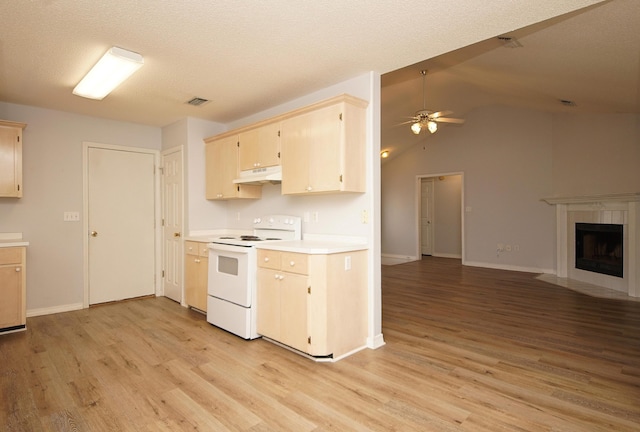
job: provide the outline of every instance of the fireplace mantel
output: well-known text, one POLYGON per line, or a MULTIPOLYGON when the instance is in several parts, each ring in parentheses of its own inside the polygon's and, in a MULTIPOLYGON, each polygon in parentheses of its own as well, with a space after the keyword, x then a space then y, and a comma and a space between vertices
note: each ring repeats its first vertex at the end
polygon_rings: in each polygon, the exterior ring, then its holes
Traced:
POLYGON ((640 256, 640 192, 629 193, 543 198, 548 204, 556 206, 556 237, 557 241, 556 254, 556 275, 561 278, 575 279, 586 282, 625 292, 631 297, 640 297, 640 267, 638 263, 640 256), (575 222, 609 223, 623 224, 625 232, 625 260, 624 279, 622 280, 607 276, 582 274, 580 270, 576 271, 574 264, 575 260, 574 235, 574 226, 575 222))
POLYGON ((594 204, 610 202, 635 202, 640 201, 640 192, 634 193, 611 194, 599 195, 581 196, 555 197, 543 198, 542 200, 552 205, 563 204, 594 204))

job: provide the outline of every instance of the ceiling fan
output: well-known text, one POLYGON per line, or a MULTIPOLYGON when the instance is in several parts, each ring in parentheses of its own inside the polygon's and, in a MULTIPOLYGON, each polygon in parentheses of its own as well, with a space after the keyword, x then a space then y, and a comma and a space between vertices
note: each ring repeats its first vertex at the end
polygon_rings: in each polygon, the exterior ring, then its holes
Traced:
POLYGON ((454 113, 451 111, 432 111, 426 109, 425 100, 425 78, 428 70, 421 70, 421 74, 423 78, 423 109, 416 112, 409 122, 402 123, 405 124, 411 123, 411 129, 414 134, 418 135, 423 129, 427 129, 431 133, 435 133, 438 128, 438 123, 449 123, 462 124, 466 121, 464 119, 445 117, 454 113))

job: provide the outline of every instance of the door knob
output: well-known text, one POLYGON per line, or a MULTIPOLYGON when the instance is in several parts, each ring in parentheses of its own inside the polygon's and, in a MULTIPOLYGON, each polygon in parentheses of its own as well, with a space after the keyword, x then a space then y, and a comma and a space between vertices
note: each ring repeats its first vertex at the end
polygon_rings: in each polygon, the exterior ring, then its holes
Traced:
POLYGON ((181 233, 179 232, 174 232, 174 237, 178 237, 177 238, 181 237, 181 233))
POLYGON ((90 235, 93 237, 97 237, 98 236, 98 232, 96 231, 91 231, 90 235))

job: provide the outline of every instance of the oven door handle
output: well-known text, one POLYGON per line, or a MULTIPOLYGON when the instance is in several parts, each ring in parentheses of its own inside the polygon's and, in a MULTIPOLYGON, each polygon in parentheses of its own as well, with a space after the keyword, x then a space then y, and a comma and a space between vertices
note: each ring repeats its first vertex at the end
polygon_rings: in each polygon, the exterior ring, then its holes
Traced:
POLYGON ((211 250, 233 252, 241 254, 248 254, 251 247, 247 247, 230 245, 225 244, 213 243, 209 243, 207 247, 211 250))

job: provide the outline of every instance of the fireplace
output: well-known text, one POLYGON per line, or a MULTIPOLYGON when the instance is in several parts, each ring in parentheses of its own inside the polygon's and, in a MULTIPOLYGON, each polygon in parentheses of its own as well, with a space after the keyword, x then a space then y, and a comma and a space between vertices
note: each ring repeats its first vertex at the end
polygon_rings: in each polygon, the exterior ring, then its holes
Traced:
MULTIPOLYGON (((556 252, 556 276, 566 282, 576 281, 626 293, 632 297, 640 298, 640 192, 599 195, 544 198, 546 202, 556 206, 556 233, 557 237, 556 252), (618 232, 610 235, 619 236, 622 230, 622 239, 620 243, 620 255, 615 252, 617 246, 599 246, 609 250, 609 255, 617 255, 623 269, 614 275, 588 271, 578 268, 577 256, 582 252, 582 258, 586 258, 583 248, 585 241, 583 234, 582 244, 578 247, 576 238, 580 236, 577 224, 597 225, 606 225, 605 230, 611 225, 617 225, 618 232)), ((597 244, 597 237, 604 234, 596 232, 595 236, 597 244)), ((594 242, 591 238, 586 242, 594 242)))
POLYGON ((584 270, 622 278, 624 266, 623 253, 623 225, 619 224, 585 223, 575 223, 575 268, 584 270))

